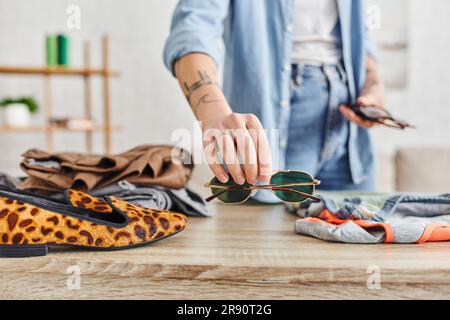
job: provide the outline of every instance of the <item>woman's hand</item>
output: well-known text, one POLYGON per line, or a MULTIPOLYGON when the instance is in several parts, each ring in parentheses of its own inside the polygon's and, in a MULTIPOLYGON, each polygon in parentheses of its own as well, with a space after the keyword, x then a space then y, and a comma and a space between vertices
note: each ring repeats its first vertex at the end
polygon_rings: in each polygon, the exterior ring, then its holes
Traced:
MULTIPOLYGON (((375 63, 372 59, 369 58, 367 64, 367 71, 365 84, 356 102, 358 106, 366 105, 370 105, 380 107, 378 108, 383 108, 385 104, 385 95, 384 84, 377 71, 375 63)), ((345 105, 341 105, 340 110, 344 117, 350 121, 355 123, 364 128, 370 128, 378 124, 371 121, 364 120, 355 114, 350 108, 345 105)))
POLYGON ((174 70, 183 91, 197 119, 200 123, 203 131, 203 141, 205 157, 215 176, 223 183, 228 182, 229 176, 225 169, 224 164, 235 182, 242 185, 245 181, 251 184, 255 184, 257 179, 268 182, 272 173, 271 150, 265 132, 258 118, 252 114, 243 114, 233 113, 218 83, 217 69, 213 60, 207 55, 200 53, 192 53, 181 58, 174 64, 174 70))
POLYGON ((234 181, 239 184, 243 184, 246 181, 251 184, 255 184, 257 180, 265 181, 269 181, 272 171, 271 150, 264 130, 258 118, 252 114, 245 114, 231 113, 208 123, 203 123, 204 140, 203 138, 205 155, 211 169, 217 178, 224 183, 228 181, 228 175, 223 165, 225 164, 234 181), (219 159, 218 155, 223 158, 219 159))

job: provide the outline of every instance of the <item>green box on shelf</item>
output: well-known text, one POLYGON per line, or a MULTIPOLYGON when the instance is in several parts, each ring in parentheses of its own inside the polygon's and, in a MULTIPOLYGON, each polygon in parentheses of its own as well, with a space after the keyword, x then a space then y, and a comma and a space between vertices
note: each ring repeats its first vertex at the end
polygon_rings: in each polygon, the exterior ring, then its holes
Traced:
POLYGON ((57 35, 57 64, 60 66, 68 66, 69 62, 69 41, 68 37, 62 34, 58 34, 60 35, 57 35))

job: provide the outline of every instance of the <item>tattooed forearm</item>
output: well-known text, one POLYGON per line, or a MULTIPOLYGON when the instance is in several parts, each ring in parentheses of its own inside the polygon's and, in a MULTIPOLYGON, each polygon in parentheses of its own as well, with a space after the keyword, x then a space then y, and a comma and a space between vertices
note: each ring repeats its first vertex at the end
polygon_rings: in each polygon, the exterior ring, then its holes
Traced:
POLYGON ((186 93, 186 97, 189 102, 190 102, 192 94, 197 90, 202 87, 209 85, 216 85, 216 84, 211 78, 206 71, 198 71, 198 74, 200 78, 199 80, 190 85, 185 81, 183 83, 184 88, 186 93))

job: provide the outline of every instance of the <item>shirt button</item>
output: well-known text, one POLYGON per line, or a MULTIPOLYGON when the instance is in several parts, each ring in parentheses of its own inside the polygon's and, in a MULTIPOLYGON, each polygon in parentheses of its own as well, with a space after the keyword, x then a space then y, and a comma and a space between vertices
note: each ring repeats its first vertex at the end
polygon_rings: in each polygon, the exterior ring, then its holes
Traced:
POLYGON ((293 24, 289 24, 286 26, 286 30, 289 32, 292 32, 293 30, 293 24))
POLYGON ((280 102, 280 106, 283 108, 287 108, 289 105, 288 101, 286 100, 281 100, 280 102))
POLYGON ((287 63, 283 66, 283 71, 285 72, 289 72, 291 68, 291 65, 287 63))
POLYGON ((286 148, 287 144, 287 141, 286 140, 282 140, 281 142, 280 140, 280 146, 282 149, 286 148))

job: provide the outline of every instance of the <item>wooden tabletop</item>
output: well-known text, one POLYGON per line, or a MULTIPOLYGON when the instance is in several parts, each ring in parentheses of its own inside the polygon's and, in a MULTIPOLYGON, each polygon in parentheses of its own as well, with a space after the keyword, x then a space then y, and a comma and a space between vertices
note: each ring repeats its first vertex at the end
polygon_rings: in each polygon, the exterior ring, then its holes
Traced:
POLYGON ((330 243, 295 234, 293 230, 294 215, 285 212, 283 206, 215 205, 217 216, 210 218, 190 218, 188 228, 178 235, 146 247, 112 252, 99 252, 64 250, 50 253, 45 257, 0 260, 0 298, 49 299, 75 298, 90 299, 113 298, 171 299, 175 298, 198 299, 251 299, 388 298, 450 298, 450 243, 436 243, 421 245, 355 245, 330 243))

